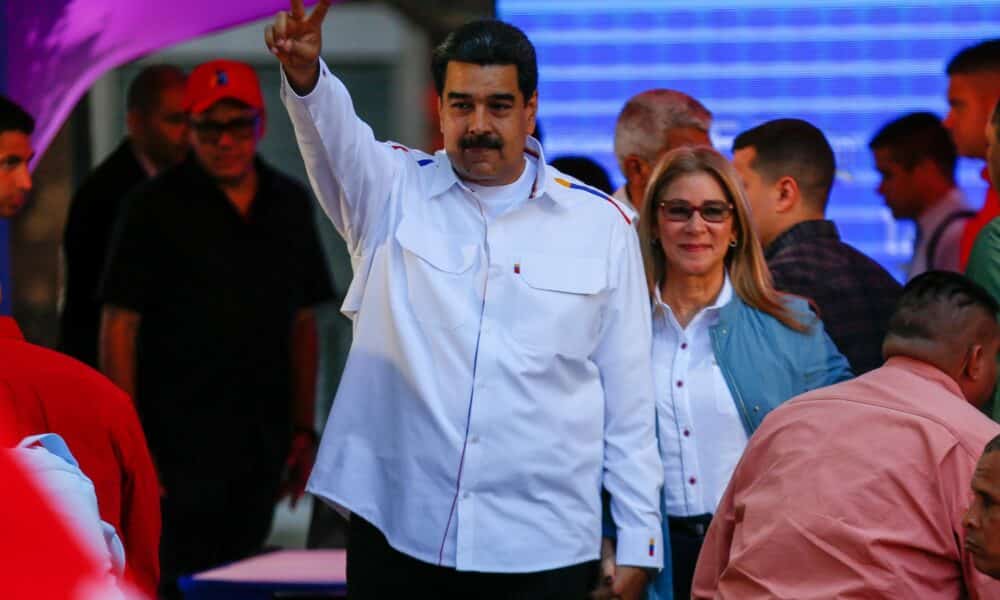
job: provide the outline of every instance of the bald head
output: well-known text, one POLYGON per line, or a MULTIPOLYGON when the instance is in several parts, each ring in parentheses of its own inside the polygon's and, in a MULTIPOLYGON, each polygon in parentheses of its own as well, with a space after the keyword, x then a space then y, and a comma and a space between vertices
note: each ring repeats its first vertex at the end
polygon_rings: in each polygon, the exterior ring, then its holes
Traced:
POLYGON ((184 105, 185 74, 177 67, 170 65, 152 65, 142 70, 130 84, 127 94, 127 122, 130 138, 138 150, 160 171, 182 160, 187 154, 188 117, 184 105))
POLYGON ((931 364, 951 376, 958 384, 967 400, 977 406, 985 405, 992 393, 997 373, 997 356, 1000 351, 1000 325, 997 321, 998 304, 986 290, 961 274, 943 271, 929 271, 911 280, 904 289, 895 312, 890 319, 883 349, 883 357, 904 356, 931 364))
POLYGON ((669 151, 683 146, 710 145, 709 131, 713 116, 699 101, 680 91, 665 89, 652 89, 629 98, 619 115, 616 125, 614 143, 615 155, 620 168, 627 181, 630 199, 640 210, 646 185, 653 169, 660 158, 669 151))

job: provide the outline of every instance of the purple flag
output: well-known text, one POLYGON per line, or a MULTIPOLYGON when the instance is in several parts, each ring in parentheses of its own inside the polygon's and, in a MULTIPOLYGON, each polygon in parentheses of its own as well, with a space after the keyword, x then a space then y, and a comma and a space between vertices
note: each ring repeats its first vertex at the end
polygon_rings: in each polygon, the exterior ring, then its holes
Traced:
MULTIPOLYGON (((5 3, 7 15, 0 15, 0 34, 6 33, 7 55, 7 94, 31 113, 39 124, 32 140, 39 155, 45 149, 76 103, 97 79, 109 70, 162 48, 216 31, 265 17, 290 8, 289 0, 14 0, 5 3)), ((307 5, 315 4, 316 0, 304 0, 307 5)))

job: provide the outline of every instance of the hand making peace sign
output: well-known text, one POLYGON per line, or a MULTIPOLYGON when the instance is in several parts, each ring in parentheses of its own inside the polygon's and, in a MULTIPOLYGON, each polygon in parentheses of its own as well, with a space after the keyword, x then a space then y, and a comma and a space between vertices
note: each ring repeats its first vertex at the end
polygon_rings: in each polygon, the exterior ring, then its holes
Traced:
POLYGON ((312 13, 307 15, 302 0, 291 0, 291 11, 282 11, 277 14, 272 25, 268 26, 265 32, 265 41, 269 51, 276 55, 283 67, 290 83, 295 91, 301 94, 308 93, 315 85, 319 74, 318 59, 321 50, 322 24, 332 0, 320 0, 312 13))

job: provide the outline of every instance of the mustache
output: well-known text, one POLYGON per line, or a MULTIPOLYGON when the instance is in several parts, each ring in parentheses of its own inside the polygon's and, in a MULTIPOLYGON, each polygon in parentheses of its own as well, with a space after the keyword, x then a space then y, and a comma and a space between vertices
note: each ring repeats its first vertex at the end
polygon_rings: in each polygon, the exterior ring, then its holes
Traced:
POLYGON ((460 141, 460 146, 462 150, 475 148, 492 149, 500 150, 503 146, 503 140, 497 136, 486 133, 483 134, 463 136, 460 141))

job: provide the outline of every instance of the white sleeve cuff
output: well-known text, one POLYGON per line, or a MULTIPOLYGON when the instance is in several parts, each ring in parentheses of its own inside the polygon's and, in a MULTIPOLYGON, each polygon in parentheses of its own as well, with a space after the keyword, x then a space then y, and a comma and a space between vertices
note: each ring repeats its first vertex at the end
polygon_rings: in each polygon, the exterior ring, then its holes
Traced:
POLYGON ((653 568, 658 569, 663 568, 663 548, 662 531, 643 529, 623 529, 619 528, 617 541, 616 560, 619 565, 653 568))

